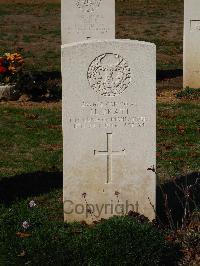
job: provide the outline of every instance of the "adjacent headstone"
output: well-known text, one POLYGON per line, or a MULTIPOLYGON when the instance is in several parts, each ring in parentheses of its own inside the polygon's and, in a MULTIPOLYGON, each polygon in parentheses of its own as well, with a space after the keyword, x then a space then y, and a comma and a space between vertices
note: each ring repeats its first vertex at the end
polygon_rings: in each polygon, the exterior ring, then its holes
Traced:
POLYGON ((183 84, 185 89, 185 87, 196 88, 200 88, 200 44, 199 46, 200 40, 200 1, 198 0, 185 0, 184 24, 184 84, 183 84))
POLYGON ((62 0, 62 44, 66 44, 74 42, 83 41, 89 39, 115 39, 115 0, 62 0))
POLYGON ((67 221, 84 221, 91 223, 102 218, 108 218, 114 215, 122 215, 132 211, 140 212, 152 219, 154 218, 154 211, 151 205, 155 206, 155 191, 156 183, 155 174, 156 152, 156 50, 153 44, 144 42, 125 40, 112 40, 108 41, 90 41, 62 46, 63 107, 64 166, 64 214, 67 221))

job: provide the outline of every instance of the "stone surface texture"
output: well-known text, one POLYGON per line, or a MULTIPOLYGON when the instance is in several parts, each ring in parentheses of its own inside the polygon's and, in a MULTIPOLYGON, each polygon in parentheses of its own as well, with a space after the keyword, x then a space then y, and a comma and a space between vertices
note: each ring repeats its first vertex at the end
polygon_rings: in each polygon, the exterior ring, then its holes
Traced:
POLYGON ((200 40, 200 1, 198 0, 185 0, 184 5, 185 3, 184 12, 184 66, 184 74, 183 83, 184 89, 185 87, 196 88, 200 88, 200 44, 199 46, 200 40))
POLYGON ((19 98, 19 92, 15 90, 16 85, 14 84, 15 85, 11 84, 13 85, 7 84, 9 85, 4 85, 0 84, 0 100, 15 100, 19 98))
POLYGON ((62 20, 62 44, 66 44, 74 42, 82 41, 90 39, 115 39, 115 0, 62 0, 62 20))
POLYGON ((140 212, 152 219, 154 218, 154 211, 151 204, 155 206, 155 200, 156 180, 155 175, 156 153, 156 49, 154 44, 139 41, 121 40, 109 40, 105 41, 89 41, 62 46, 63 107, 64 166, 64 205, 65 221, 85 221, 89 223, 116 215, 122 215, 131 210, 140 212))

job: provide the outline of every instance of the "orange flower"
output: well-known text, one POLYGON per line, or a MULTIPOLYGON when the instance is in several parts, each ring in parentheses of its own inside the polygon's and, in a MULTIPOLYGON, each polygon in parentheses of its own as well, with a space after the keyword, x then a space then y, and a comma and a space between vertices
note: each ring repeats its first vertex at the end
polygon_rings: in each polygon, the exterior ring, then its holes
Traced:
POLYGON ((14 61, 14 57, 13 54, 7 53, 5 53, 6 59, 8 61, 12 61, 10 62, 14 61))
POLYGON ((12 73, 16 73, 16 68, 15 67, 10 65, 8 68, 8 70, 12 73))
POLYGON ((24 63, 23 57, 18 53, 5 53, 4 55, 0 57, 0 74, 1 74, 5 73, 9 75, 7 76, 14 75, 21 70, 22 66, 24 63))

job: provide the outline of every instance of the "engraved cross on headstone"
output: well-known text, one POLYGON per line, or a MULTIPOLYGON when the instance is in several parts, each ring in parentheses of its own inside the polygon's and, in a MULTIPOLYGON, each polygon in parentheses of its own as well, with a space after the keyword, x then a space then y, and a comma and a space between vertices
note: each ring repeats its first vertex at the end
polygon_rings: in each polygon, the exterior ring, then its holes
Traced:
POLYGON ((125 155, 125 150, 124 148, 121 152, 119 151, 113 151, 112 148, 112 133, 107 133, 107 150, 105 151, 100 151, 94 150, 94 155, 97 156, 107 156, 107 179, 106 183, 110 183, 112 180, 112 162, 113 156, 121 156, 125 155))

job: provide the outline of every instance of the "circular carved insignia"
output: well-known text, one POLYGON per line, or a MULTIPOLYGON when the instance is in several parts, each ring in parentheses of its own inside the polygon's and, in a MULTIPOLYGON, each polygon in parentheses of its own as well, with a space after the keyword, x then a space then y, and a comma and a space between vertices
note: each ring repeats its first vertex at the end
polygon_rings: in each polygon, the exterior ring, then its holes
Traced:
POLYGON ((127 61, 118 54, 106 53, 99 56, 93 60, 88 69, 87 77, 90 85, 93 90, 100 94, 104 96, 117 96, 123 93, 128 87, 131 81, 131 71, 127 61))
POLYGON ((95 9, 99 7, 101 0, 76 0, 76 3, 77 7, 81 9, 82 11, 87 12, 91 12, 95 11, 95 9))

